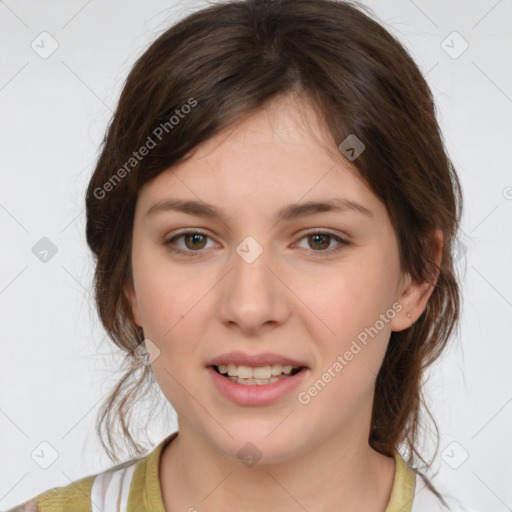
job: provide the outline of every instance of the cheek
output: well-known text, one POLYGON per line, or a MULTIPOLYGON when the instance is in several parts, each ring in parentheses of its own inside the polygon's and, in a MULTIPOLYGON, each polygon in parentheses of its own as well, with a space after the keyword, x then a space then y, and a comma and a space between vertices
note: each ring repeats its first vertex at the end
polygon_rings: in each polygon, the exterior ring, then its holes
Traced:
POLYGON ((328 339, 348 339, 355 336, 363 329, 372 325, 391 307, 394 297, 393 293, 396 285, 394 276, 395 270, 390 268, 370 256, 366 261, 362 257, 357 261, 351 261, 349 265, 339 267, 335 269, 329 269, 328 273, 295 280, 294 291, 300 297, 304 297, 304 303, 314 315, 310 315, 314 322, 310 325, 316 332, 317 336, 328 339))
POLYGON ((175 289, 173 284, 164 285, 160 282, 153 282, 154 286, 150 287, 151 283, 147 283, 147 291, 142 318, 145 336, 153 341, 159 347, 161 358, 155 363, 163 364, 173 369, 173 372, 181 371, 182 365, 178 364, 179 361, 193 361, 190 356, 196 354, 199 343, 202 338, 202 331, 204 324, 198 320, 198 316, 208 314, 203 309, 205 305, 200 303, 197 294, 180 292, 175 289))
POLYGON ((308 295, 308 305, 316 312, 323 322, 313 321, 310 336, 316 341, 317 351, 317 364, 314 378, 310 383, 311 387, 302 389, 304 400, 310 400, 311 406, 319 411, 330 410, 331 414, 328 424, 334 429, 357 411, 370 407, 376 379, 388 346, 392 320, 396 313, 392 306, 393 298, 386 274, 374 270, 369 272, 364 271, 365 267, 361 266, 327 281, 322 288, 316 288, 314 293, 308 295))
MULTIPOLYGON (((214 269, 205 267, 201 270, 194 264, 173 264, 168 256, 152 247, 141 251, 134 258, 134 278, 136 285, 138 302, 145 336, 153 342, 160 349, 160 356, 153 365, 155 372, 161 372, 163 366, 174 375, 185 375, 186 369, 183 360, 189 364, 202 364, 202 361, 197 357, 201 355, 200 346, 206 336, 206 330, 211 323, 214 313, 215 302, 212 298, 215 286, 222 277, 222 273, 216 273, 214 269)), ((209 340, 210 344, 216 340, 209 340)), ((165 373, 161 376, 166 379, 165 373)))
POLYGON ((202 286, 198 280, 192 279, 188 270, 172 265, 169 259, 161 249, 148 244, 137 251, 134 251, 133 258, 134 279, 136 287, 138 304, 145 333, 149 338, 149 334, 162 341, 171 336, 174 331, 179 328, 181 322, 193 308, 198 301, 202 286))
POLYGON ((193 364, 200 366, 201 361, 198 357, 200 340, 204 338, 203 331, 205 324, 197 320, 209 313, 205 310, 208 302, 200 299, 209 291, 207 285, 192 277, 189 272, 185 273, 170 267, 169 263, 157 265, 154 260, 139 275, 138 295, 145 337, 151 340, 159 350, 158 355, 152 362, 152 370, 159 387, 173 408, 182 416, 186 417, 190 414, 191 406, 189 394, 198 397, 200 390, 195 388, 197 382, 189 377, 194 374, 193 364))
POLYGON ((396 313, 392 307, 399 268, 396 262, 377 257, 373 254, 366 254, 355 260, 351 260, 350 265, 329 272, 329 276, 317 276, 305 282, 297 294, 307 298, 307 304, 314 315, 309 314, 309 336, 316 341, 318 362, 317 369, 318 377, 322 378, 323 373, 328 372, 324 379, 330 380, 317 403, 322 403, 326 406, 333 400, 342 400, 353 405, 367 397, 373 392, 374 383, 386 352, 391 330, 391 322, 396 313))

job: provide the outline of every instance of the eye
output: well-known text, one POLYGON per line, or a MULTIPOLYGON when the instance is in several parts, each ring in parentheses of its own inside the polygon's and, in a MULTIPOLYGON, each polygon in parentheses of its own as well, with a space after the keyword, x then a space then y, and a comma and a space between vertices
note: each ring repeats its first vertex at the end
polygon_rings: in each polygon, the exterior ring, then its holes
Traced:
MULTIPOLYGON (((164 244, 170 252, 181 254, 186 254, 190 256, 200 256, 201 250, 207 248, 207 241, 210 237, 201 231, 193 230, 189 230, 177 234, 166 240, 164 244), (179 247, 176 242, 182 238, 185 246, 179 247)), ((350 244, 340 237, 331 233, 320 231, 315 231, 306 234, 300 240, 307 239, 309 247, 313 253, 318 253, 314 256, 324 256, 326 253, 331 254, 343 249, 343 247, 350 244), (331 244, 333 240, 338 241, 338 246, 330 249, 326 250, 331 244)))
POLYGON ((195 231, 184 231, 170 238, 164 242, 169 251, 176 253, 187 253, 192 256, 199 255, 200 250, 206 248, 206 241, 209 237, 205 234, 199 231, 193 230, 195 231), (186 248, 173 247, 178 239, 183 239, 186 248), (199 254, 192 254, 197 253, 199 254))
POLYGON ((314 231, 307 234, 300 239, 302 240, 306 239, 309 246, 314 253, 325 253, 323 254, 314 254, 320 256, 326 253, 331 254, 340 250, 349 243, 340 237, 336 235, 327 232, 319 231, 314 231), (331 244, 334 239, 340 244, 333 249, 326 250, 331 244))

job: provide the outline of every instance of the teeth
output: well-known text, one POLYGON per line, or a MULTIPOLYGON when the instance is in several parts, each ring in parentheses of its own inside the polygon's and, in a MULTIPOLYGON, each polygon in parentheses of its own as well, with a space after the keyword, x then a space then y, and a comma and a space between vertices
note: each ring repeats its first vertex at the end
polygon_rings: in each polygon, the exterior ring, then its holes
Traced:
POLYGON ((274 378, 282 376, 289 376, 294 368, 292 365, 285 365, 275 364, 256 367, 252 367, 244 365, 226 364, 217 365, 218 371, 222 374, 226 375, 236 383, 239 379, 244 379, 244 383, 257 384, 265 384, 269 382, 275 382, 274 378))
POLYGON ((231 381, 239 384, 248 385, 266 385, 275 382, 287 377, 285 375, 281 375, 277 377, 273 376, 268 379, 244 379, 234 376, 227 376, 231 381))

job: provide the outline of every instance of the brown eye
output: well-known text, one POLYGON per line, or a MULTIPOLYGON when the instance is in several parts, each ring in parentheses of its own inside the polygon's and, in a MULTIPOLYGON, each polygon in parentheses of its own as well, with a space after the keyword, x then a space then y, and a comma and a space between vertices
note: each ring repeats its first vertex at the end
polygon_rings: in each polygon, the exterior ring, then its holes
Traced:
POLYGON ((313 235, 308 235, 308 240, 312 242, 311 244, 310 242, 310 247, 317 249, 326 249, 328 246, 329 248, 331 236, 326 234, 311 234, 313 235))
POLYGON ((327 256, 343 249, 344 247, 349 245, 349 242, 336 235, 326 232, 315 231, 317 232, 307 233, 300 240, 307 240, 307 247, 303 247, 310 250, 311 253, 316 256, 327 256), (336 242, 337 246, 330 248, 331 242, 336 242))
POLYGON ((205 251, 202 251, 206 246, 210 237, 198 231, 185 231, 170 238, 164 242, 164 244, 170 252, 187 255, 188 256, 199 256, 205 251), (180 243, 182 239, 184 243, 180 243))
POLYGON ((193 233, 184 235, 183 234, 184 238, 186 247, 192 250, 205 248, 206 240, 206 236, 199 233, 193 233))

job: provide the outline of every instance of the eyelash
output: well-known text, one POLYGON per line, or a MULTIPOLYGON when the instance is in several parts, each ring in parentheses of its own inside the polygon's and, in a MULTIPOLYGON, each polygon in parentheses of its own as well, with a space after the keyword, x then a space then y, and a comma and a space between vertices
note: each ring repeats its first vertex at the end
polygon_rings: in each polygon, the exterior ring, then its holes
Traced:
MULTIPOLYGON (((322 235, 326 235, 332 239, 334 239, 340 243, 340 245, 334 249, 324 250, 311 250, 311 251, 315 257, 322 257, 334 254, 340 251, 346 246, 351 245, 347 241, 338 236, 328 232, 318 230, 306 233, 301 237, 299 241, 310 236, 321 234, 322 235)), ((193 234, 198 234, 210 238, 206 233, 196 230, 188 230, 177 234, 165 241, 164 244, 171 253, 184 254, 191 257, 196 257, 202 255, 202 250, 197 251, 177 249, 171 245, 174 241, 186 235, 193 234)))

